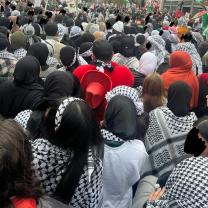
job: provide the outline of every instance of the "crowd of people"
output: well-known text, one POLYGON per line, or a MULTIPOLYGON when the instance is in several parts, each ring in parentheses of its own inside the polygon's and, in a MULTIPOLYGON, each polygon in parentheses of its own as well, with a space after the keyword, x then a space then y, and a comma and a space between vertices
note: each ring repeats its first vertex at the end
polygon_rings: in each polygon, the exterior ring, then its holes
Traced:
POLYGON ((43 6, 37 8, 30 2, 16 1, 7 1, 1 4, 0 23, 0 179, 0 208, 7 208, 142 208, 208 208, 208 70, 208 44, 200 29, 200 20, 187 19, 183 16, 177 19, 174 14, 155 12, 144 15, 146 10, 133 8, 119 10, 112 5, 95 5, 89 8, 82 6, 73 14, 62 3, 55 11, 45 10, 43 6))

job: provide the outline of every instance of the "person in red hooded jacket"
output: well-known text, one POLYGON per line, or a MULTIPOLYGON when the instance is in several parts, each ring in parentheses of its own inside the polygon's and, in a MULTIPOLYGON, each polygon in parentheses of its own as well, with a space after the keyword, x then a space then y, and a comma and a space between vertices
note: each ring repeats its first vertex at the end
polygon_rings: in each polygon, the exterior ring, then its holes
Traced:
POLYGON ((94 71, 98 71, 104 73, 109 76, 112 82, 112 88, 113 88, 120 85, 125 85, 131 87, 134 85, 134 77, 132 73, 129 69, 124 66, 121 66, 111 61, 113 54, 113 49, 111 45, 108 41, 104 40, 98 40, 93 43, 92 51, 93 53, 93 64, 91 65, 83 65, 76 68, 73 72, 74 75, 81 81, 86 72, 94 70, 94 71))

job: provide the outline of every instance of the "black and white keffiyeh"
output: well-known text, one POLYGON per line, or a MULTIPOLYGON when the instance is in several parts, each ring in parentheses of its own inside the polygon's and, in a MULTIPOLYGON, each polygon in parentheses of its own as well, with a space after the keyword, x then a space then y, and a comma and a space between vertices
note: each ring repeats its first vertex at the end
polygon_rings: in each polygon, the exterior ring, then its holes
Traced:
POLYGON ((101 129, 101 134, 104 140, 107 141, 112 142, 110 141, 119 142, 123 142, 125 141, 121 139, 109 131, 105 129, 101 129))
MULTIPOLYGON (((57 186, 61 180, 63 175, 73 156, 73 153, 67 150, 62 149, 56 146, 51 144, 48 140, 42 139, 36 139, 32 144, 32 149, 34 158, 33 165, 37 175, 41 182, 42 187, 46 194, 51 195, 55 192, 57 186)), ((101 159, 96 157, 93 150, 89 148, 88 157, 88 165, 85 166, 83 172, 79 181, 78 187, 75 189, 75 193, 69 205, 75 208, 86 207, 99 207, 102 202, 102 196, 103 186, 102 177, 103 167, 101 159)))
POLYGON ((25 110, 17 114, 17 116, 13 119, 18 123, 25 129, 27 128, 27 125, 29 120, 32 113, 32 110, 25 110))
POLYGON ((0 50, 0 58, 5 59, 11 59, 16 60, 16 58, 14 54, 10 53, 6 50, 2 50, 1 52, 0 50))
POLYGON ((19 60, 26 56, 27 52, 26 50, 22 48, 23 49, 18 49, 14 51, 14 54, 17 60, 19 60))
POLYGON ((112 98, 118 95, 120 95, 125 96, 132 100, 136 108, 138 116, 139 115, 141 115, 144 111, 143 104, 141 100, 139 95, 140 95, 136 89, 126 86, 122 86, 124 85, 113 88, 110 92, 107 93, 105 97, 108 103, 109 103, 112 98))
POLYGON ((193 66, 192 67, 196 75, 200 75, 202 72, 202 61, 200 56, 198 52, 197 51, 197 50, 193 44, 189 42, 185 42, 183 43, 179 43, 177 46, 176 50, 183 51, 187 52, 190 56, 191 57, 193 66))
POLYGON ((147 208, 177 208, 208 208, 208 188, 207 184, 208 180, 208 176, 207 172, 208 166, 208 157, 203 157, 193 157, 186 159, 179 163, 170 176, 166 184, 166 193, 161 199, 154 202, 148 202, 147 208))
POLYGON ((104 70, 107 69, 111 72, 112 70, 113 72, 113 67, 110 62, 109 64, 102 61, 98 59, 97 58, 95 65, 96 65, 96 69, 100 72, 104 73, 104 70))
POLYGON ((148 130, 145 139, 145 146, 150 158, 151 166, 151 170, 149 170, 148 174, 152 174, 158 177, 168 172, 173 170, 176 165, 180 160, 184 158, 185 155, 184 150, 184 145, 186 137, 188 133, 192 128, 194 123, 197 119, 196 115, 192 111, 189 115, 182 117, 178 117, 173 114, 167 107, 163 106, 156 109, 150 112, 150 121, 148 130))

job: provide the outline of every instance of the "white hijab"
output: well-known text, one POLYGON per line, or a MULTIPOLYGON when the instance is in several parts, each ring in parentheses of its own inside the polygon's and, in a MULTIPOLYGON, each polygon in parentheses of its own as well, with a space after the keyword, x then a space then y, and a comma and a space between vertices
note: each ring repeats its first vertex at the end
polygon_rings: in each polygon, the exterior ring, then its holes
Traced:
POLYGON ((147 75, 152 74, 155 70, 156 72, 157 66, 157 58, 154 54, 150 52, 147 52, 143 54, 140 59, 138 70, 139 72, 147 76, 147 75))

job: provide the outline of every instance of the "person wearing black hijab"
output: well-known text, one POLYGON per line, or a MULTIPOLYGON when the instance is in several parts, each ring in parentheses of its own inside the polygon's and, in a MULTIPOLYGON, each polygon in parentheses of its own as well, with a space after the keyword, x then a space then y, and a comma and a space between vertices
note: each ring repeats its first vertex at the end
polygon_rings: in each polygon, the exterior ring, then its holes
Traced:
POLYGON ((145 162, 148 157, 143 142, 137 139, 137 115, 136 108, 132 100, 125 96, 117 95, 111 99, 106 109, 103 127, 101 133, 104 139, 105 144, 104 153, 104 172, 103 176, 104 188, 104 206, 124 208, 130 206, 132 199, 132 186, 140 179, 141 171, 145 162))
POLYGON ((137 133, 137 114, 135 106, 133 105, 131 100, 125 97, 121 96, 116 96, 116 99, 113 99, 110 101, 105 113, 104 128, 109 131, 116 135, 118 137, 125 141, 130 140, 136 139, 137 133), (126 107, 125 109, 124 105, 128 106, 128 108, 126 107))
POLYGON ((70 46, 65 46, 67 47, 62 48, 60 52, 60 59, 64 67, 58 70, 62 70, 72 72, 79 66, 79 63, 78 62, 76 49, 74 49, 74 48, 70 46))
POLYGON ((41 67, 40 77, 42 78, 46 78, 49 74, 57 70, 55 69, 57 68, 48 66, 47 61, 49 55, 49 51, 47 45, 43 43, 35 43, 30 46, 28 50, 27 55, 36 57, 40 63, 41 67))
POLYGON ((190 87, 184 82, 180 81, 177 81, 171 85, 168 90, 168 100, 167 107, 172 111, 174 115, 178 117, 182 117, 188 115, 189 115, 189 110, 190 102, 192 95, 192 91, 190 87))
POLYGON ((2 84, 0 90, 0 113, 3 117, 8 118, 13 118, 20 112, 27 109, 35 109, 39 105, 42 100, 43 93, 43 89, 39 83, 40 64, 36 58, 31 56, 27 56, 18 61, 15 68, 14 75, 14 81, 7 81, 2 84))
POLYGON ((45 114, 47 114, 48 109, 55 108, 59 105, 59 101, 61 98, 68 97, 73 97, 82 98, 83 94, 78 79, 72 74, 68 72, 58 71, 51 73, 46 79, 44 87, 43 97, 42 101, 37 107, 35 111, 23 111, 18 114, 15 118, 15 119, 21 126, 29 131, 32 137, 32 139, 40 138, 45 136, 45 134, 50 134, 46 131, 45 118, 45 114))

